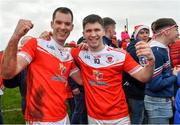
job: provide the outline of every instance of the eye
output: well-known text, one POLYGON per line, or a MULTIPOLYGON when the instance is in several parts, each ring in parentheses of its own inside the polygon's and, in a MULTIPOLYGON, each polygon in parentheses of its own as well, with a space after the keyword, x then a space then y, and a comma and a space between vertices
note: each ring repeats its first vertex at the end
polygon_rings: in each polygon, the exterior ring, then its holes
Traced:
POLYGON ((86 33, 89 33, 93 30, 88 29, 87 28, 86 33))
POLYGON ((55 23, 60 25, 61 24, 63 23, 60 21, 55 21, 55 23))
POLYGON ((97 32, 101 30, 97 28, 96 30, 95 28, 95 32, 97 32))
POLYGON ((66 22, 65 24, 66 26, 70 26, 72 24, 70 22, 66 22))

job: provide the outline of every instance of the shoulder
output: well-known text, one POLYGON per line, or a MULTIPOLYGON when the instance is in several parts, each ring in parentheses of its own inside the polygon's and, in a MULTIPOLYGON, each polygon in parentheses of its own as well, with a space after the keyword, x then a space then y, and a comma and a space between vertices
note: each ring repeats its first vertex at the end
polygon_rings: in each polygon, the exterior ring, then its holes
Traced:
POLYGON ((112 52, 125 54, 127 53, 126 50, 125 50, 121 48, 116 48, 108 46, 107 49, 107 51, 112 51, 112 52))
POLYGON ((78 56, 81 50, 80 48, 71 48, 70 52, 73 58, 76 59, 78 56))
POLYGON ((79 48, 72 48, 70 49, 71 53, 76 53, 81 51, 81 49, 79 48))

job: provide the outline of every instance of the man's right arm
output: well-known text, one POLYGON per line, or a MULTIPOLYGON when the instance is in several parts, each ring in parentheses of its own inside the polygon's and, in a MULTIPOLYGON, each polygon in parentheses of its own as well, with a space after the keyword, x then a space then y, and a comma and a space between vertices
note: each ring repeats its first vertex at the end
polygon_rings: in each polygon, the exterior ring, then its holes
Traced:
POLYGON ((6 49, 3 54, 1 65, 1 74, 4 79, 9 79, 15 76, 16 75, 25 68, 28 64, 28 63, 23 57, 19 56, 17 56, 18 48, 18 44, 22 36, 24 36, 33 26, 33 24, 28 20, 19 20, 19 21, 13 34, 9 41, 8 45, 6 49))

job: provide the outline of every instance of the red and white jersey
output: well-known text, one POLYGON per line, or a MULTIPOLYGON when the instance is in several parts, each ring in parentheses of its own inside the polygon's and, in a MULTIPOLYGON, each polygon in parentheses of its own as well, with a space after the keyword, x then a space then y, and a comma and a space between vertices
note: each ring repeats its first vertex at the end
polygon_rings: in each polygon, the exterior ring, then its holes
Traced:
POLYGON ((74 63, 74 61, 70 53, 70 50, 59 45, 52 39, 51 41, 47 41, 40 39, 35 39, 35 38, 30 40, 24 45, 22 49, 18 54, 18 56, 22 56, 24 58, 29 62, 27 80, 27 89, 26 102, 25 119, 28 121, 34 121, 49 122, 58 121, 62 119, 67 115, 66 110, 66 106, 65 101, 67 97, 67 88, 66 90, 67 79, 71 74, 76 72, 79 70, 74 63))
POLYGON ((124 92, 122 86, 122 72, 125 71, 131 74, 138 72, 138 71, 143 68, 133 60, 133 59, 126 51, 117 49, 111 47, 105 46, 105 47, 102 51, 94 53, 94 52, 87 51, 76 49, 72 49, 72 55, 77 62, 80 66, 82 74, 83 81, 85 89, 85 96, 88 114, 90 117, 101 120, 109 120, 118 119, 124 117, 128 115, 128 109, 124 92))

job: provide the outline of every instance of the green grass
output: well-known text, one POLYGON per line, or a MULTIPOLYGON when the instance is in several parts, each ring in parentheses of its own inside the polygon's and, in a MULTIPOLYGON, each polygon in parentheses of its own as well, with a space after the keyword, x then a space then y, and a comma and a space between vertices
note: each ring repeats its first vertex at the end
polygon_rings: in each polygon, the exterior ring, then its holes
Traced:
MULTIPOLYGON (((18 86, 17 88, 10 89, 6 88, 4 92, 4 94, 1 99, 1 107, 3 110, 3 116, 4 124, 25 124, 25 122, 22 114, 21 107, 21 97, 18 86), (17 110, 9 111, 13 109, 15 109, 17 110)), ((68 111, 66 112, 70 113, 70 112, 68 104, 67 105, 68 107, 68 111)))
POLYGON ((19 88, 14 88, 12 89, 5 89, 4 94, 1 99, 1 106, 3 110, 3 116, 4 124, 23 124, 25 123, 23 117, 21 109, 21 96, 19 90, 19 88), (15 110, 12 110, 13 109, 15 110))

